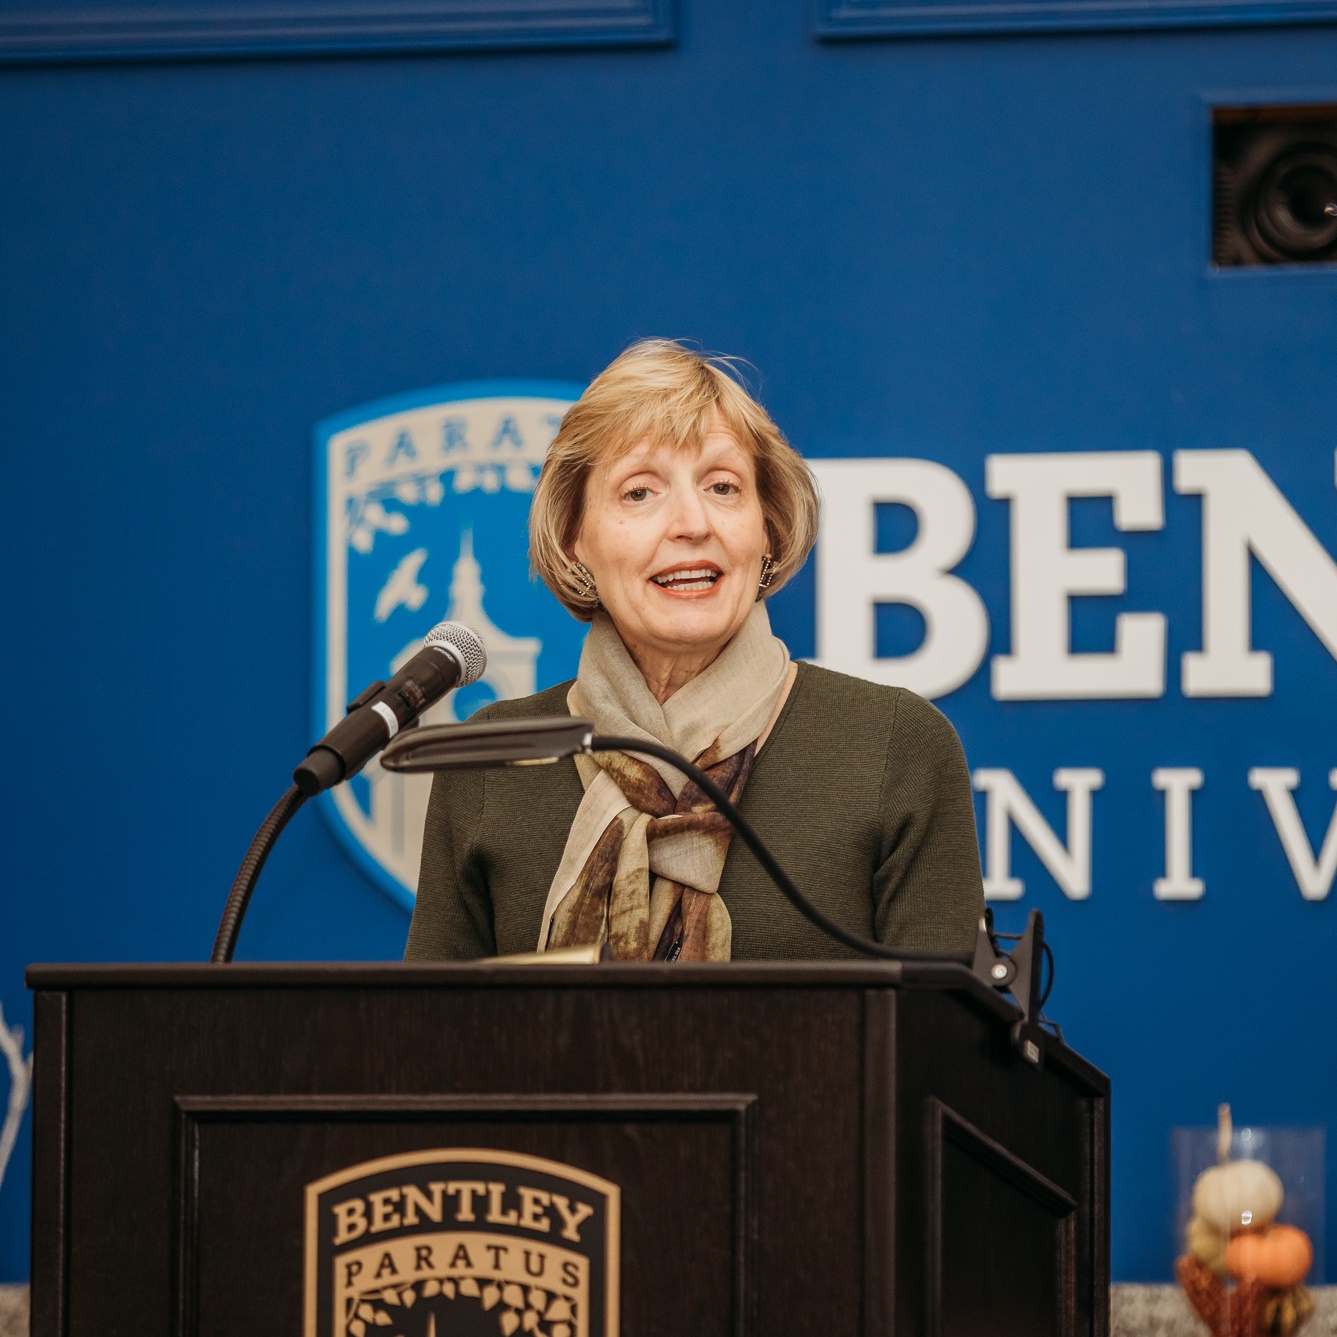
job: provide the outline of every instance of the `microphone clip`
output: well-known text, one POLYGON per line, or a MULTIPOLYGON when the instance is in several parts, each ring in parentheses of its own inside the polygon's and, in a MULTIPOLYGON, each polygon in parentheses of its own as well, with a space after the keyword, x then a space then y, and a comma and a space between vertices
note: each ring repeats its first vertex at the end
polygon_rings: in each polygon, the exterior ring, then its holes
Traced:
MULTIPOLYGON (((1038 1069, 1043 1066, 1045 1046, 1050 1033, 1041 1025, 1043 1004, 1048 994, 1048 986, 1041 992, 1041 961, 1049 952, 1045 943, 1043 914, 1037 909, 1030 910, 1025 931, 1019 937, 1010 955, 999 949, 994 929, 992 908, 986 907, 978 925, 972 972, 990 987, 1000 992, 1009 992, 1022 1014, 1010 1029, 1011 1043, 1023 1060, 1038 1069)), ((1050 954, 1050 981, 1052 985, 1052 958, 1050 954)))
POLYGON ((366 705, 370 704, 386 686, 386 682, 378 680, 371 683, 353 700, 346 705, 346 714, 350 714, 366 705))

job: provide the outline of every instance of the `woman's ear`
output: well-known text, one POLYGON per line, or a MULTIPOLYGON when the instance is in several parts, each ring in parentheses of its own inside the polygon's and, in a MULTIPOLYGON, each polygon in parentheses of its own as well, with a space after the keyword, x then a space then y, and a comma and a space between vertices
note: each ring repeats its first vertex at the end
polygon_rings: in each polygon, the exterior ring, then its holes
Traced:
POLYGON ((588 582, 592 588, 593 576, 582 557, 583 544, 578 533, 564 548, 564 556, 568 571, 574 574, 578 584, 583 586, 588 582))
POLYGON ((562 544, 563 557, 569 566, 582 561, 581 552, 583 545, 581 539, 581 526, 580 517, 577 517, 574 524, 567 530, 565 539, 562 544))

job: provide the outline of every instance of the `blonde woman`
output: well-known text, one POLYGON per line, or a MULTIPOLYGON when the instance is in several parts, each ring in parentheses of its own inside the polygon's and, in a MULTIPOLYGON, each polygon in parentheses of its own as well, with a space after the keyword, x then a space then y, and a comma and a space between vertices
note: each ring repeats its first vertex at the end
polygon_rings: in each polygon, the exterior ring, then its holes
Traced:
MULTIPOLYGON (((492 703, 479 717, 510 718, 573 714, 593 719, 598 733, 653 738, 696 761, 730 794, 808 898, 849 931, 910 950, 968 954, 983 904, 969 775, 956 732, 935 708, 913 694, 793 661, 771 630, 764 601, 803 565, 817 534, 818 500, 810 472, 765 411, 731 375, 728 365, 670 341, 646 339, 617 357, 568 411, 546 458, 530 510, 531 559, 537 574, 575 617, 591 624, 575 680, 524 699, 492 703)), ((699 789, 659 761, 617 752, 537 768, 439 773, 426 820, 419 892, 405 955, 416 960, 459 959, 606 942, 617 960, 807 959, 851 955, 792 909, 699 789)))

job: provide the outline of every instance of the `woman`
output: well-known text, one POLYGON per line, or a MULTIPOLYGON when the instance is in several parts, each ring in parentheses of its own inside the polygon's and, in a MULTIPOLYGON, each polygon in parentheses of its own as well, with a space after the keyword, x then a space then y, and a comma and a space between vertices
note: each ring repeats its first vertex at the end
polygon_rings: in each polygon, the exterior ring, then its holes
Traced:
MULTIPOLYGON (((958 739, 943 715, 915 695, 793 661, 771 633, 764 600, 800 569, 816 537, 818 502, 811 474, 766 413, 719 363, 671 341, 648 340, 631 346, 598 377, 565 416, 543 466, 530 513, 531 559, 539 576, 577 618, 592 623, 575 680, 524 699, 492 703, 478 717, 585 716, 600 733, 652 737, 696 761, 733 797, 802 891, 847 930, 910 950, 969 953, 983 904, 969 775, 958 739)), ((620 753, 578 758, 539 768, 441 773, 436 777, 426 822, 419 892, 406 954, 410 960, 457 959, 606 942, 617 959, 710 960, 849 956, 788 904, 709 802, 666 763, 620 753)))

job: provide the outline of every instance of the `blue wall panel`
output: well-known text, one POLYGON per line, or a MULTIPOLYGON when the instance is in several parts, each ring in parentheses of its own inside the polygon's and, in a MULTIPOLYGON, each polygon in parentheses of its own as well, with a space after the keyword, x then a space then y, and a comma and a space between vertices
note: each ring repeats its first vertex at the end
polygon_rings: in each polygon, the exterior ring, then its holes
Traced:
POLYGON ((1003 32, 1030 32, 1330 22, 1337 12, 1330 0, 931 0, 901 4, 892 0, 815 0, 814 33, 825 39, 852 39, 958 33, 1003 32))
MULTIPOLYGON (((762 397, 810 456, 917 456, 947 463, 974 492, 980 531, 960 570, 987 602, 996 654, 1008 649, 1008 507, 983 492, 987 453, 1152 449, 1166 458, 1166 528, 1116 538, 1129 555, 1130 594, 1078 609, 1078 649, 1107 644, 1115 611, 1157 609, 1170 616, 1170 686, 1162 701, 1031 705, 990 699, 988 665, 943 701, 976 766, 1009 766, 1061 830, 1054 766, 1099 765, 1095 890, 1086 902, 1066 900, 1019 840, 1013 858, 1028 892, 1004 917, 1044 908, 1060 966, 1050 1012, 1115 1082, 1115 1277, 1167 1278, 1172 1251, 1167 1129, 1207 1121, 1221 1098, 1251 1122, 1324 1123, 1337 1100, 1330 1063, 1337 1030, 1325 989, 1337 908, 1301 902, 1247 767, 1294 764, 1305 778, 1296 799, 1315 845, 1328 822, 1335 663, 1269 580, 1258 576, 1254 641, 1276 654, 1277 692, 1261 701, 1184 700, 1177 655, 1199 646, 1199 503, 1169 488, 1170 452, 1236 446, 1251 450, 1330 552, 1337 552, 1332 423, 1337 419, 1337 272, 1211 272, 1208 262, 1209 101, 1337 99, 1337 34, 1328 28, 816 44, 799 5, 723 1, 685 7, 673 49, 6 69, 0 75, 0 327, 7 615, 3 686, 13 722, 0 933, 0 999, 11 1022, 31 1016, 20 972, 31 959, 204 959, 239 855, 308 743, 311 426, 330 413, 425 386, 499 376, 584 381, 638 334, 686 335, 751 359, 763 374, 762 397), (1154 903, 1161 815, 1152 766, 1200 764, 1196 868, 1210 890, 1197 904, 1154 903)), ((314 813, 302 813, 270 862, 240 944, 243 957, 396 957, 407 920, 347 859, 314 813)), ((26 1275, 27 1137, 0 1191, 0 1281, 26 1275)), ((811 572, 776 601, 776 625, 800 656, 816 645, 811 572)), ((1114 542, 1107 503, 1075 507, 1078 542, 1114 542)))
POLYGON ((50 62, 362 52, 533 49, 570 46, 657 45, 673 40, 673 0, 303 0, 286 6, 259 1, 222 4, 207 0, 175 5, 127 5, 118 2, 45 4, 35 9, 21 0, 0 2, 0 62, 50 62))

